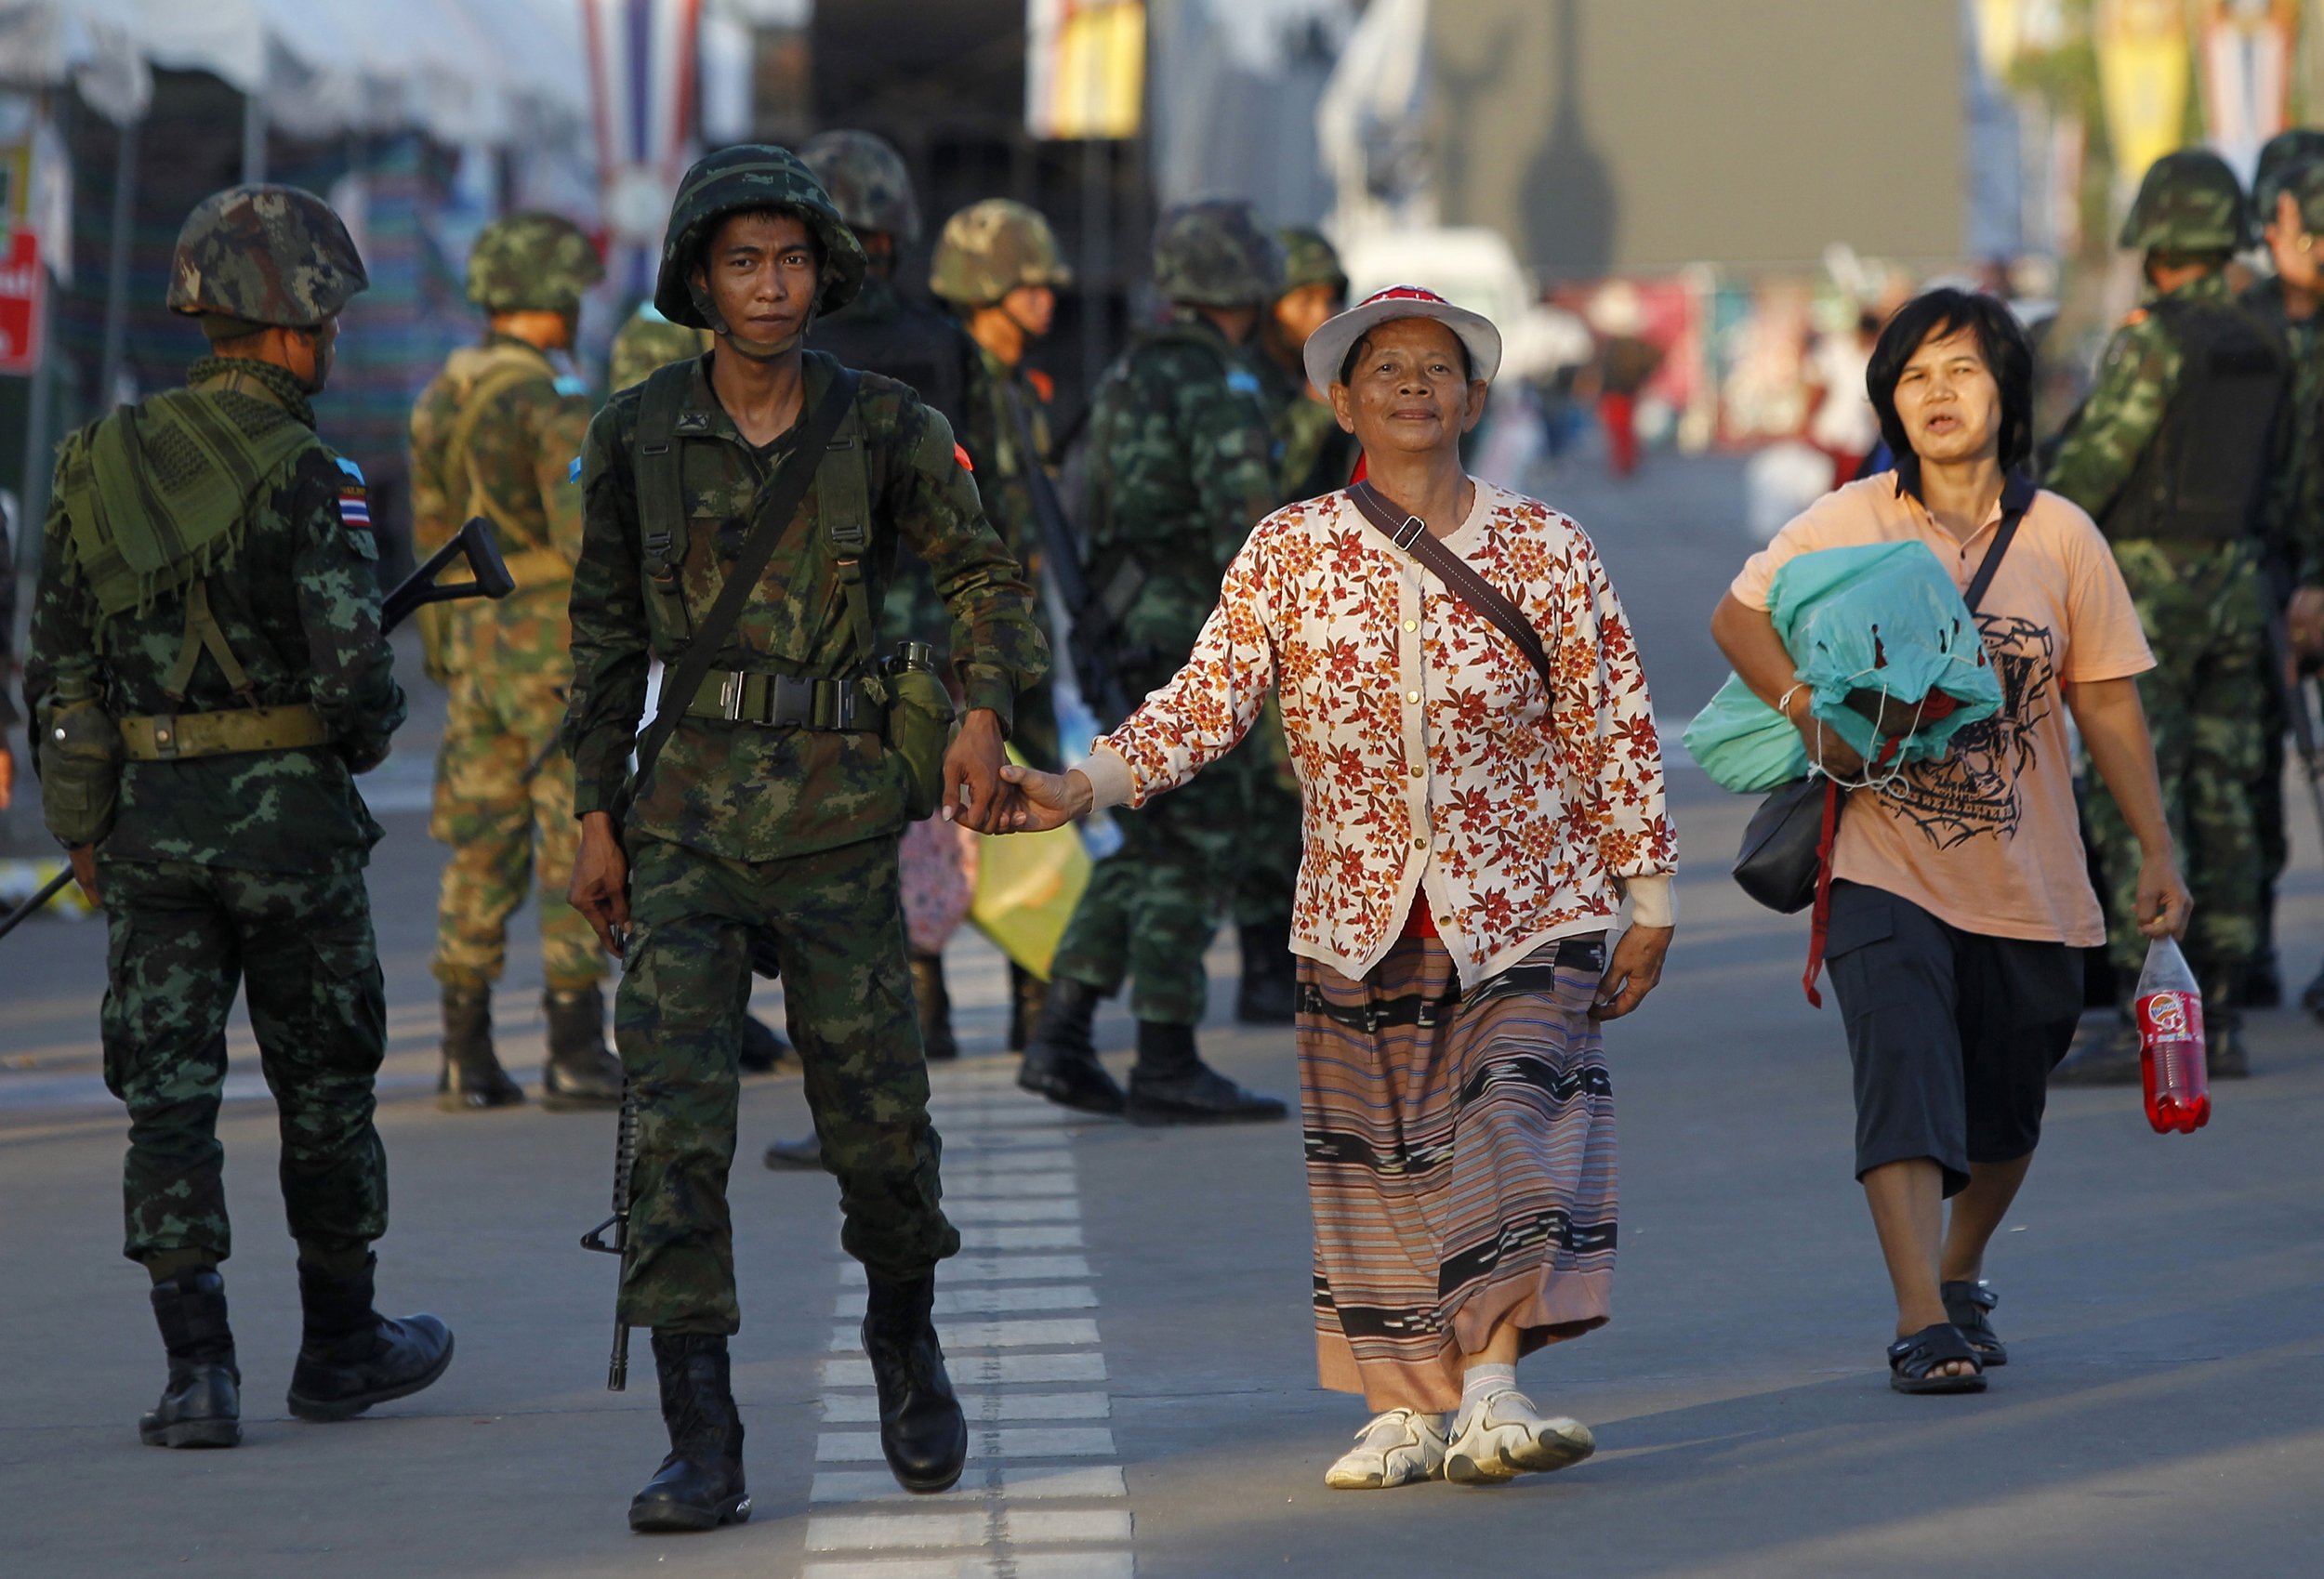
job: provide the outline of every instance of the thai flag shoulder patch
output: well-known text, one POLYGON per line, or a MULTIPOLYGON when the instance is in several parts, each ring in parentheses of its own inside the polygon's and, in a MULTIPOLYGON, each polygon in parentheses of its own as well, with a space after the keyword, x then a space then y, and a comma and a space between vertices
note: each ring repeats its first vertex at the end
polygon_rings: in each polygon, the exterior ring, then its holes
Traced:
POLYGON ((348 483, 340 488, 338 495, 338 513, 343 525, 348 529, 367 532, 373 527, 368 508, 366 489, 361 483, 348 483))

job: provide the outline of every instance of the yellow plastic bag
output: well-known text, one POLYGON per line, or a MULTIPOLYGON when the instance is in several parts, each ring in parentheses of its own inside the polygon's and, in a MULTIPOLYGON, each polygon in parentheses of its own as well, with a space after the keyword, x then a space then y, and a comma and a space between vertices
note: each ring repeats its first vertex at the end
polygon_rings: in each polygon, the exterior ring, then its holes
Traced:
MULTIPOLYGON (((1015 963, 1046 981, 1059 943, 1089 880, 1091 863, 1076 826, 1070 823, 1049 832, 981 836, 971 921, 1015 963)), ((1012 749, 1010 760, 1023 762, 1012 749)))

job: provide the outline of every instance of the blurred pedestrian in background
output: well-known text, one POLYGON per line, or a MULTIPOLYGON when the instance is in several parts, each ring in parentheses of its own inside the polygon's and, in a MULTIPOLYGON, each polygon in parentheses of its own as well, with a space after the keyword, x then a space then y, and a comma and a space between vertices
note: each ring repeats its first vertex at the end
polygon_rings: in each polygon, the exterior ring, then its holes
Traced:
POLYGON ((1657 982, 1672 933, 1673 841, 1645 680, 1621 605, 1587 536, 1554 509, 1464 475, 1459 441, 1481 418, 1501 345, 1491 322, 1416 287, 1393 287, 1333 320, 1308 341, 1306 366, 1364 452, 1375 517, 1344 491, 1274 513, 1234 561, 1189 662, 1068 776, 1023 775, 1029 826, 1051 825, 1101 807, 1148 807, 1233 749, 1276 686, 1309 807, 1299 917, 1301 1106, 1315 1237, 1314 1313, 1322 1385, 1364 1395, 1378 1414, 1326 1477, 1336 1489, 1380 1489, 1437 1477, 1484 1482, 1573 1465, 1595 1450, 1590 1430, 1568 1416, 1543 1417, 1514 1384, 1518 1359, 1606 1322, 1616 1239, 1616 1132, 1599 1022, 1631 1012, 1657 982), (1627 899, 1631 922, 1608 961, 1607 939, 1627 899))
POLYGON ((1833 488, 1854 481, 1880 441, 1879 419, 1865 393, 1866 374, 1880 323, 1871 311, 1850 306, 1846 323, 1821 334, 1808 355, 1804 371, 1814 403, 1804 437, 1831 459, 1833 488))
POLYGON ((586 392, 549 359, 574 347, 584 294, 605 275, 592 243, 573 222, 549 213, 514 213, 480 233, 468 263, 468 296, 489 319, 482 340, 455 351, 419 397, 411 415, 414 546, 424 559, 475 517, 487 519, 518 589, 506 599, 436 605, 420 610, 427 675, 452 690, 436 769, 430 835, 452 849, 441 885, 432 973, 441 984, 443 1036, 438 1103, 448 1111, 483 1111, 523 1101, 523 1093, 499 1063, 493 1037, 492 988, 505 971, 508 923, 537 877, 547 1046, 542 1099, 551 1109, 614 1107, 622 1097, 621 1067, 606 1044, 602 983, 607 965, 586 919, 562 901, 577 844, 571 765, 558 739, 572 680, 570 603, 573 565, 581 549, 581 486, 572 471, 592 413, 586 392))
POLYGON ((2016 474, 2031 454, 2032 352, 2014 317, 1992 297, 1940 288, 1908 303, 1884 327, 1870 360, 1869 394, 1896 467, 1829 493, 1750 559, 1713 615, 1712 635, 1747 685, 1798 723, 1813 759, 1843 784, 1865 777, 1866 764, 1816 718, 1766 608, 1776 570, 1804 553, 1882 543, 1922 542, 1974 600, 1978 634, 2003 689, 2002 711, 1954 736, 1948 755, 1848 795, 1832 853, 1828 957, 1855 1070, 1855 1162, 1897 1300, 1891 1386, 1907 1392, 1975 1391, 2008 1355, 1987 1316, 1998 1300, 1983 1281, 1985 1250, 2026 1177, 2040 1136, 2047 1076, 2067 1049, 2083 1002, 2081 951, 2106 936, 2077 824, 2067 716, 2135 837, 2139 858, 2125 907, 2142 939, 2175 934, 2188 913, 2133 676, 2154 664, 2121 573, 2083 510, 2016 474))
POLYGON ((1634 475, 1641 456, 1636 424, 1638 397, 1661 365, 1662 351, 1644 337, 1645 317, 1636 288, 1626 281, 1615 281, 1600 288, 1589 304, 1587 318, 1599 338, 1596 356, 1578 380, 1579 392, 1595 397, 1608 449, 1609 464, 1618 479, 1634 475))
MULTIPOLYGON (((2046 479, 2048 486, 2092 515, 2112 547, 2158 662, 2138 683, 2159 768, 2164 805, 2195 898, 2186 952, 2203 991, 2208 1062, 2214 1079, 2249 1073, 2240 1033, 2244 974, 2258 947, 2264 870, 2250 786, 2265 762, 2264 736, 2273 717, 2265 665, 2270 599, 2265 577, 2260 510, 2271 479, 2282 466, 2289 371, 2283 348, 2265 323, 2236 301, 2225 270, 2236 251, 2256 238, 2242 189, 2225 163, 2209 151, 2185 151, 2162 157, 2146 173, 2118 243, 2141 252, 2149 296, 2111 338, 2092 390, 2064 435, 2046 479)), ((2123 1013, 2119 1025, 2085 1037, 2055 1076, 2061 1083, 2137 1084, 2138 1033, 2127 1011, 2149 936, 2145 875, 2152 851, 2108 783, 2091 783, 2085 814, 2106 890, 2109 954, 2123 1013)))
POLYGON ((14 700, 15 680, 14 629, 18 595, 13 525, 8 513, 0 513, 0 811, 6 811, 12 803, 15 762, 7 734, 20 720, 14 700))
MULTIPOLYGON (((1101 378, 1089 419, 1089 480, 1082 514, 1091 586, 1112 589, 1112 661, 1131 698, 1166 682, 1192 649, 1226 569, 1255 526, 1280 500, 1270 408, 1243 351, 1282 286, 1281 249, 1245 203, 1185 204, 1163 216, 1154 241, 1155 287, 1175 310, 1168 325, 1141 334, 1101 378)), ((1021 1086, 1067 1106, 1155 1124, 1276 1120, 1287 1115, 1282 1101, 1250 1093, 1201 1062, 1195 1033, 1208 1007, 1203 958, 1242 864, 1251 861, 1248 776, 1267 764, 1248 755, 1189 795, 1120 814, 1121 847, 1097 864, 1055 955, 1048 1001, 1017 1077, 1021 1086), (1093 1031, 1096 1007, 1128 980, 1137 1025, 1137 1061, 1127 1096, 1098 1059, 1093 1031)))

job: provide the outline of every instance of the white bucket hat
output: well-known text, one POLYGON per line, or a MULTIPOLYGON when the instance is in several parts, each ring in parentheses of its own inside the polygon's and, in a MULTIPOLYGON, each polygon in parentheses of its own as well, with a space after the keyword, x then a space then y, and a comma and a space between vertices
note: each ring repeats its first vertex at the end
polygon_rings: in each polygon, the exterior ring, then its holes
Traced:
POLYGON ((1413 285, 1393 285, 1381 290, 1326 322, 1310 336, 1303 351, 1304 367, 1311 384, 1319 391, 1327 391, 1340 378, 1340 369, 1352 349, 1367 333, 1380 323, 1406 318, 1430 318, 1449 325, 1470 352, 1472 377, 1489 382, 1497 374, 1502 355, 1501 335, 1485 316, 1457 306, 1433 292, 1413 285))

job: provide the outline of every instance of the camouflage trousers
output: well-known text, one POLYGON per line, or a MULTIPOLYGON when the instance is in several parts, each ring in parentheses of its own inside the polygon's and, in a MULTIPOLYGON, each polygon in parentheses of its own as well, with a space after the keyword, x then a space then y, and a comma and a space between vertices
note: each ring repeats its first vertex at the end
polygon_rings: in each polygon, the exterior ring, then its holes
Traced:
POLYGON ((429 966, 434 976, 449 986, 482 986, 498 980, 505 969, 508 924, 537 880, 539 924, 545 979, 551 990, 591 987, 607 972, 588 922, 564 900, 578 844, 570 759, 556 743, 566 707, 566 688, 552 676, 532 673, 486 675, 469 670, 456 676, 438 761, 430 835, 453 849, 440 891, 437 945, 429 966))
POLYGON ((1231 904, 1233 919, 1241 927, 1262 926, 1288 929, 1292 919, 1302 846, 1302 804, 1298 781, 1291 766, 1278 703, 1271 696, 1260 719, 1228 761, 1243 776, 1248 798, 1244 839, 1236 853, 1231 904))
POLYGON ((727 1335, 739 1328, 727 1182, 736 1143, 739 1046, 756 943, 770 943, 780 959, 789 1033, 800 1059, 825 1168, 839 1180, 843 1247, 876 1275, 909 1281, 957 1251, 959 1237, 940 1208, 940 1139, 927 1113, 928 1087, 905 945, 894 836, 805 856, 758 863, 731 862, 667 842, 632 836, 630 853, 631 936, 615 1007, 616 1043, 639 1109, 639 1136, 620 1316, 633 1326, 727 1335))
POLYGON ((324 1253, 356 1250, 385 1234, 388 1193, 385 1151, 374 1124, 374 1082, 384 1050, 384 991, 362 872, 315 875, 259 874, 178 862, 99 862, 99 880, 108 916, 108 983, 100 1017, 106 1085, 129 1111, 129 1142, 125 1169, 125 1255, 135 1261, 161 1252, 202 1250, 223 1261, 231 1250, 216 1125, 226 1072, 225 1025, 239 982, 244 986, 266 1081, 279 1106, 280 1182, 293 1238, 324 1253))
MULTIPOLYGON (((2185 947, 2208 993, 2213 983, 2238 976, 2257 947, 2264 867, 2250 787, 2263 762, 2269 705, 2261 665, 2266 617, 2256 554, 2247 545, 2212 547, 2131 541, 2113 545, 2158 664, 2136 682, 2153 739, 2167 817, 2194 907, 2185 947)), ((2093 772, 2086 809, 2093 845, 2104 878, 2110 958, 2123 983, 2134 980, 2148 944, 2135 928, 2134 901, 2141 851, 2112 796, 2093 772)))

